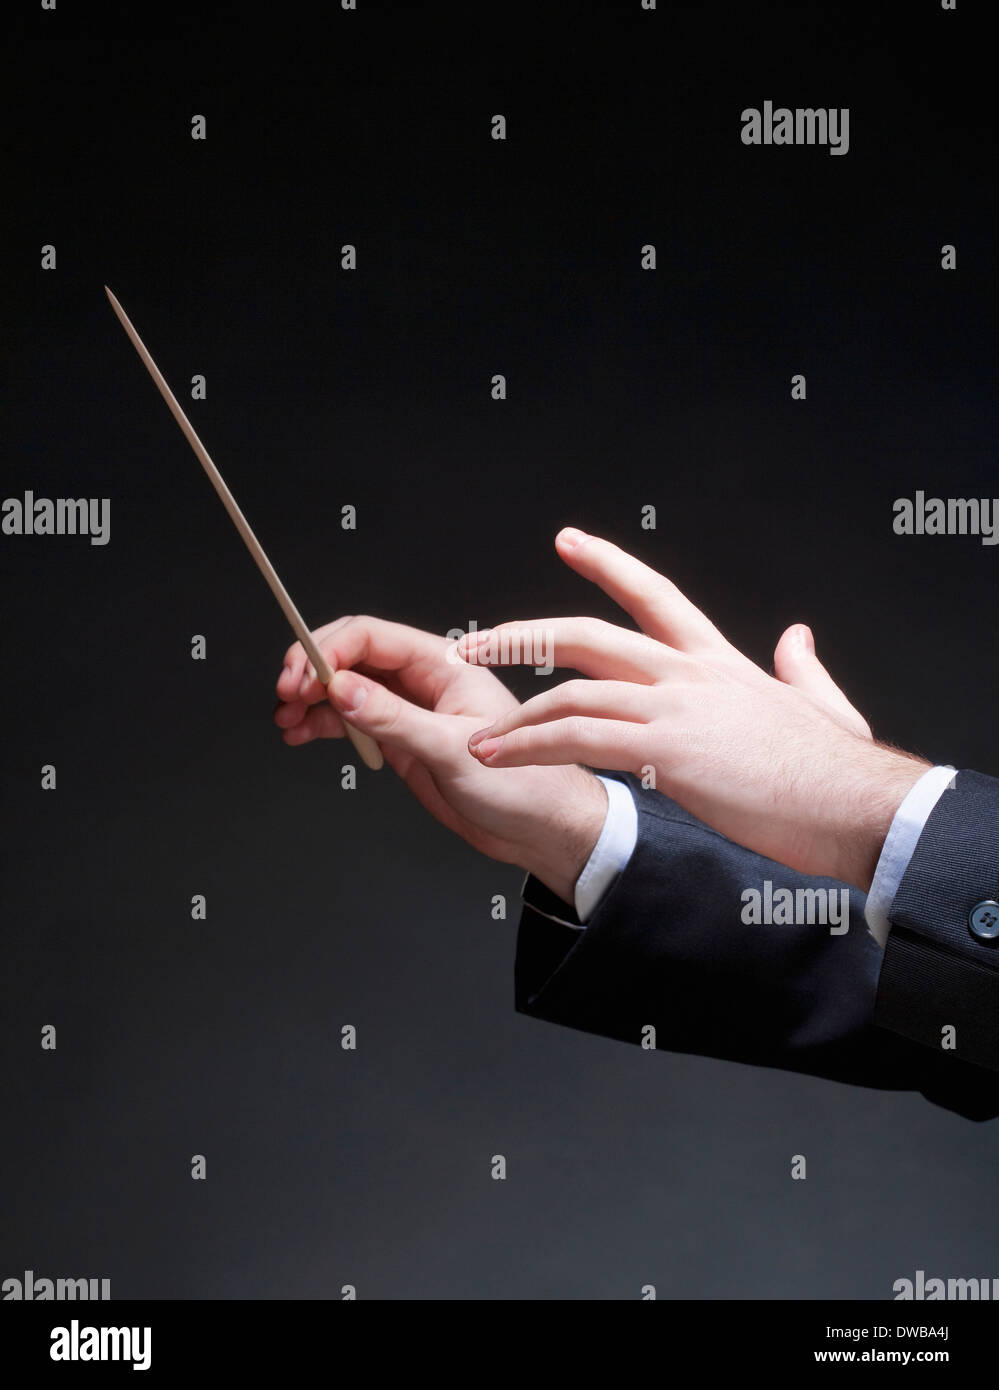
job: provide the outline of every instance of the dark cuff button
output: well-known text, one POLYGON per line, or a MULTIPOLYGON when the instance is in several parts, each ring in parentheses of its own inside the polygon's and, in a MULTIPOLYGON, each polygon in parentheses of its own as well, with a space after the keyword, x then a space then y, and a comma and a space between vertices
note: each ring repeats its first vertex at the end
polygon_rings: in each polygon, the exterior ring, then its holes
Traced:
POLYGON ((971 910, 968 916, 969 929, 974 936, 980 940, 990 942, 999 938, 999 902, 992 900, 983 900, 976 904, 971 910))

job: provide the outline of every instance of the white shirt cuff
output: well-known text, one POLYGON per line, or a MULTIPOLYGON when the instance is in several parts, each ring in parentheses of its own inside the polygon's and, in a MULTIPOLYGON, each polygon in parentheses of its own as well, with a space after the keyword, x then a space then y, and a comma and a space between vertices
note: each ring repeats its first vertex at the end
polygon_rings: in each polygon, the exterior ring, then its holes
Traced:
POLYGON ((866 901, 865 916, 870 933, 884 949, 890 929, 888 913, 926 823, 940 796, 953 783, 956 773, 951 766, 935 766, 924 774, 910 790, 898 809, 889 829, 866 901))
POLYGON ((574 891, 574 906, 581 925, 585 925, 613 883, 627 864, 634 850, 638 834, 637 811, 629 786, 619 780, 600 777, 608 795, 608 806, 602 831, 588 861, 577 880, 574 891))

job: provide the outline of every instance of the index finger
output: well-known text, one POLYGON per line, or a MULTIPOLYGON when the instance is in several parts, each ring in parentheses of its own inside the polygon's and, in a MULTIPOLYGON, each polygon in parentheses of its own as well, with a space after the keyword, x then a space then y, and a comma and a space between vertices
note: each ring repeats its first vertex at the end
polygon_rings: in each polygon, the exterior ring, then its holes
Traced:
POLYGON ((578 573, 595 583, 632 617, 646 634, 682 651, 694 653, 728 648, 730 644, 704 614, 668 579, 612 543, 573 528, 566 528, 556 536, 556 547, 561 558, 578 573))
MULTIPOLYGON (((446 686, 463 667, 445 661, 445 654, 451 643, 445 638, 413 627, 365 615, 345 617, 316 631, 317 644, 333 670, 363 666, 372 671, 396 672, 404 688, 421 699, 436 703, 446 686)), ((298 685, 293 696, 311 704, 326 699, 326 689, 311 670, 300 644, 294 643, 285 658, 291 676, 283 672, 279 682, 279 695, 284 688, 291 689, 297 675, 298 685)))
MULTIPOLYGON (((288 647, 285 654, 283 667, 277 682, 276 689, 279 698, 287 702, 303 698, 303 691, 319 685, 301 642, 297 640, 288 647), (308 672, 312 678, 303 683, 308 672)), ((331 633, 351 620, 349 616, 344 616, 315 630, 312 635, 323 654, 329 659, 323 644, 331 633)), ((325 698, 325 691, 322 696, 315 699, 325 698)))

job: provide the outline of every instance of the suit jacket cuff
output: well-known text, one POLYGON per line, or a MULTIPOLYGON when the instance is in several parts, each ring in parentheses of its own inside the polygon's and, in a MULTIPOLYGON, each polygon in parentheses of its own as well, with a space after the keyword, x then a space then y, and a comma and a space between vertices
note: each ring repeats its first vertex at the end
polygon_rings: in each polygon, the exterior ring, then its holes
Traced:
POLYGON ((984 1067, 999 1069, 999 944, 978 940, 970 930, 969 915, 978 902, 995 897, 999 872, 999 780, 962 770, 931 812, 890 909, 891 928, 879 977, 874 1022, 936 1050, 984 1067))

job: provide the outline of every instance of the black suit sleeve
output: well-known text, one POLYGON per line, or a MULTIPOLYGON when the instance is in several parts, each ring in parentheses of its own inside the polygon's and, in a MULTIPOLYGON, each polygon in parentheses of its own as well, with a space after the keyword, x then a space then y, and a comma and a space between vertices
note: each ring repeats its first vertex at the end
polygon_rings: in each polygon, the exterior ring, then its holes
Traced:
POLYGON ((875 1023, 937 1051, 945 1030, 951 1029, 956 1054, 967 1061, 999 1071, 999 940, 981 940, 972 931, 970 920, 974 908, 984 900, 995 900, 999 878, 999 780, 964 770, 956 775, 953 786, 942 794, 927 821, 889 911, 891 926, 877 992, 875 1023))
POLYGON ((638 1044, 654 1036, 657 1049, 698 1054, 802 1072, 870 1087, 920 1090, 931 1099, 972 1119, 999 1115, 999 1077, 939 1049, 932 1051, 872 1022, 883 952, 866 929, 863 894, 849 889, 849 931, 833 935, 828 925, 747 924, 743 920, 743 890, 762 889, 768 879, 774 888, 843 890, 834 880, 807 878, 730 842, 660 794, 642 789, 637 779, 624 775, 638 810, 638 838, 632 858, 582 931, 571 908, 530 877, 525 887, 515 966, 516 1010, 533 1017, 638 1044))

